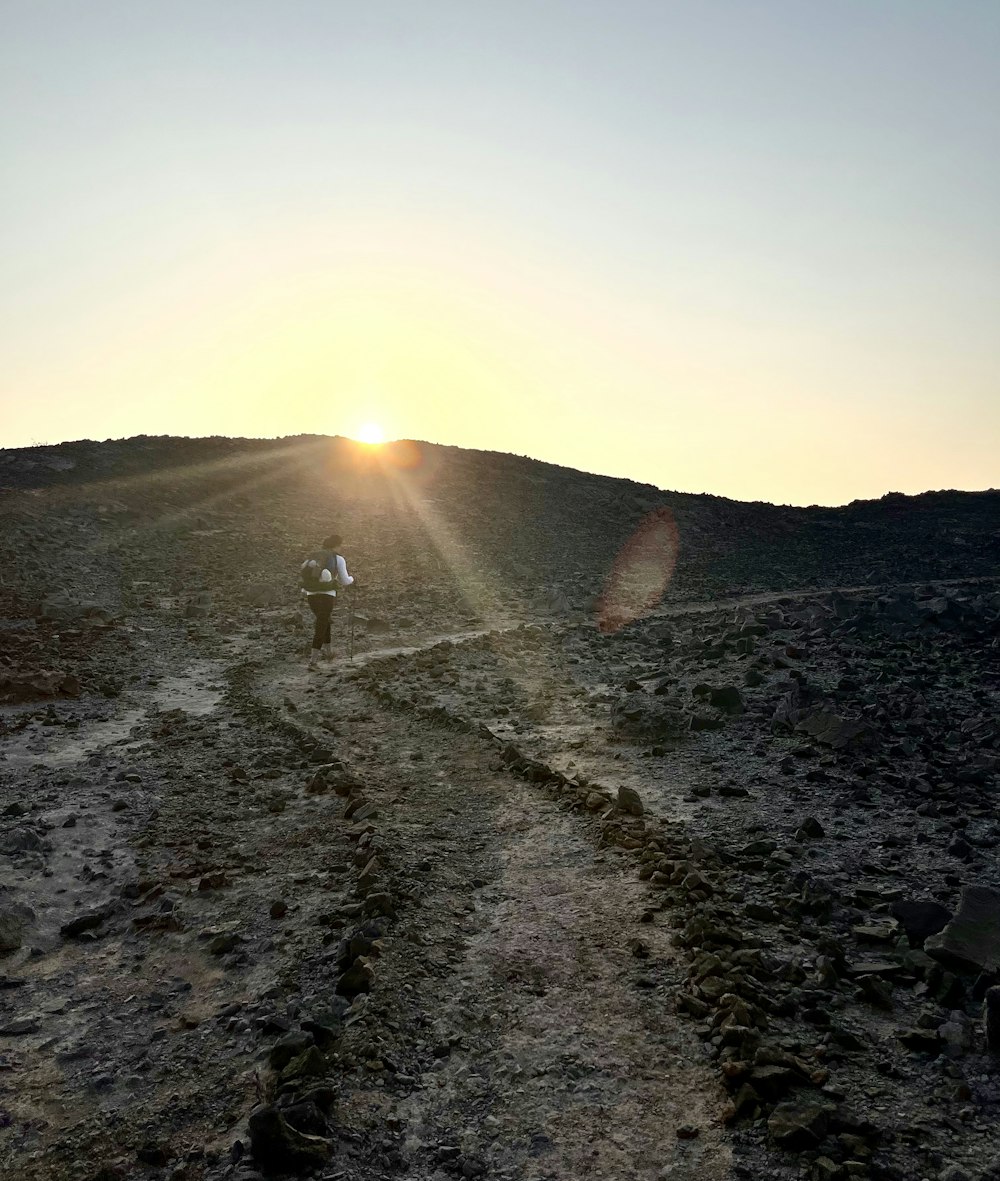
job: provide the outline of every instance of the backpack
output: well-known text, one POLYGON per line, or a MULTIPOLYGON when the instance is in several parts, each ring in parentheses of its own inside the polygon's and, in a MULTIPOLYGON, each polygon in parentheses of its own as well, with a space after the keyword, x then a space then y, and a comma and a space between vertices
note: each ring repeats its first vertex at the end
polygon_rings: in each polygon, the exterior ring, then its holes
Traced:
POLYGON ((307 593, 314 593, 336 591, 338 584, 336 575, 338 555, 331 551, 319 551, 305 560, 301 567, 301 575, 302 589, 307 593))

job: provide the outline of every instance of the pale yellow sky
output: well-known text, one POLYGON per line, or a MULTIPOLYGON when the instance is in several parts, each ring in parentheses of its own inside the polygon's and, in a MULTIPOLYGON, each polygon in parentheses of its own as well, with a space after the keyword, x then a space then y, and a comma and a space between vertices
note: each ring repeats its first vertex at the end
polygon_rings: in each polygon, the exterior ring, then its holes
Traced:
POLYGON ((0 306, 0 445, 146 434, 262 436, 353 433, 372 420, 389 435, 521 454, 686 491, 795 503, 839 503, 886 492, 1000 486, 1000 366, 994 338, 1000 299, 996 120, 1000 91, 991 63, 1000 42, 1000 10, 968 2, 943 13, 901 4, 810 6, 770 0, 750 20, 742 4, 550 3, 469 6, 438 0, 414 8, 401 4, 243 3, 189 4, 96 3, 16 5, 5 16, 2 92, 10 181, 0 211, 7 281, 0 306))

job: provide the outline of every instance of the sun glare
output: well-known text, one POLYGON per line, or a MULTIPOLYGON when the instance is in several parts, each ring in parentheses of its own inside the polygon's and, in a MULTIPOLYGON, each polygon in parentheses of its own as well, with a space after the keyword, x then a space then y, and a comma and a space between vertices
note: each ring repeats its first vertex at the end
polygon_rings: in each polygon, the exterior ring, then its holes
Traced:
POLYGON ((385 442, 385 436, 381 427, 377 423, 369 422, 362 425, 356 436, 358 441, 371 445, 377 445, 385 442))

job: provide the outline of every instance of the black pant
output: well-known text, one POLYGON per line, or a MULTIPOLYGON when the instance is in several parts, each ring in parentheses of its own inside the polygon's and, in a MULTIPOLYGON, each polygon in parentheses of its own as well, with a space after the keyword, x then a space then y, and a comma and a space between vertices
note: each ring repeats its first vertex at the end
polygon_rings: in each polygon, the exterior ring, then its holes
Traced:
POLYGON ((329 594, 317 593, 308 595, 307 599, 309 607, 315 617, 315 622, 312 648, 316 650, 331 643, 331 615, 337 599, 329 594))

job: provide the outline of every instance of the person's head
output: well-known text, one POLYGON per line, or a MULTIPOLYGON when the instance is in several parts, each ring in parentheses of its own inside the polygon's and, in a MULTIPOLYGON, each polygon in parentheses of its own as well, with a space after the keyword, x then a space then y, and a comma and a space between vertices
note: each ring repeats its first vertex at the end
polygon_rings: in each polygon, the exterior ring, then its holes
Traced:
POLYGON ((342 540, 339 535, 330 535, 323 540, 322 544, 323 550, 337 550, 341 544, 342 540))

